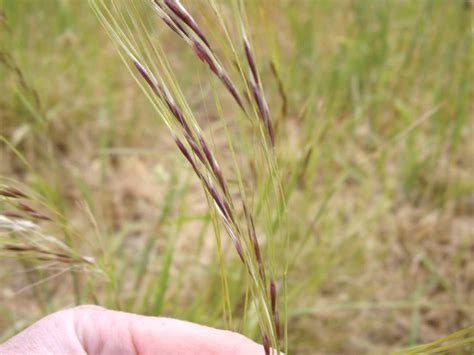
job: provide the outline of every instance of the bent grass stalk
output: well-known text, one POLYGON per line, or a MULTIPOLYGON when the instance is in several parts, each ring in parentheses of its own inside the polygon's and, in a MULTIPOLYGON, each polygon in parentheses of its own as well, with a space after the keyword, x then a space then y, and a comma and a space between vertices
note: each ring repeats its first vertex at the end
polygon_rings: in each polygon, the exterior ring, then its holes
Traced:
MULTIPOLYGON (((195 116, 188 104, 165 52, 159 41, 152 33, 144 15, 145 11, 151 6, 162 21, 193 49, 198 59, 206 64, 212 74, 216 76, 233 98, 245 117, 258 122, 263 139, 255 149, 262 152, 267 167, 262 169, 268 176, 263 177, 263 196, 259 196, 258 206, 262 207, 261 199, 268 200, 269 193, 276 193, 278 198, 283 196, 279 183, 276 160, 273 154, 275 141, 268 105, 265 99, 254 56, 242 19, 238 24, 241 30, 244 61, 238 57, 235 45, 228 41, 232 51, 236 57, 248 100, 246 105, 235 84, 211 45, 211 41, 187 9, 177 0, 143 0, 139 1, 107 0, 89 0, 99 19, 117 46, 120 54, 131 73, 147 96, 160 117, 169 128, 177 147, 200 181, 209 203, 215 212, 210 215, 217 217, 231 241, 251 280, 250 288, 256 307, 265 352, 269 354, 271 350, 280 351, 281 331, 278 310, 275 264, 267 264, 262 255, 253 215, 255 211, 253 204, 256 192, 243 187, 247 184, 243 179, 232 142, 228 140, 238 183, 238 190, 232 193, 225 175, 195 116), (244 74, 242 60, 248 68, 248 75, 244 74)), ((214 1, 208 0, 217 17, 219 24, 224 25, 214 1)), ((273 243, 274 235, 268 235, 268 246, 273 243)), ((278 207, 276 219, 281 220, 281 211, 278 207)), ((228 30, 224 28, 226 36, 229 40, 228 30)))
POLYGON ((2 202, 2 210, 0 210, 0 256, 27 261, 52 262, 52 265, 69 265, 71 269, 94 270, 99 268, 93 257, 80 255, 72 248, 57 238, 44 232, 40 223, 43 222, 57 222, 53 211, 44 212, 39 208, 33 205, 35 201, 25 192, 14 186, 0 185, 0 202, 2 202))

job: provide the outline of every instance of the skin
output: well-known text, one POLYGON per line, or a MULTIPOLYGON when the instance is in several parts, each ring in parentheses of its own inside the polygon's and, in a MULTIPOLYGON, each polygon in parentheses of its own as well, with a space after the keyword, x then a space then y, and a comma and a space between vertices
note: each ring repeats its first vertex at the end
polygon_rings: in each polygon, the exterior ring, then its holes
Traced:
POLYGON ((216 329, 179 320, 160 317, 150 317, 110 310, 95 306, 80 306, 51 314, 35 323, 0 346, 0 354, 5 355, 34 354, 38 355, 49 354, 99 354, 103 355, 134 354, 146 355, 169 354, 189 355, 194 354, 235 354, 242 355, 265 354, 262 346, 237 333, 216 329))

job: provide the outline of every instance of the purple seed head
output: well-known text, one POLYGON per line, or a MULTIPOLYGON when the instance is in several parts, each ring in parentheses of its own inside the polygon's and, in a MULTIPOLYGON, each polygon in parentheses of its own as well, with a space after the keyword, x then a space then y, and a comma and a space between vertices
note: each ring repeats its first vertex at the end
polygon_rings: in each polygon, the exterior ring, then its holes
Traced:
POLYGON ((243 264, 246 264, 244 259, 240 243, 237 241, 235 241, 234 244, 236 250, 243 264))
POLYGON ((220 72, 214 60, 213 59, 206 50, 199 42, 195 41, 193 43, 193 48, 196 54, 201 60, 202 61, 207 64, 212 72, 219 76, 220 72))
POLYGON ((52 218, 42 213, 35 211, 37 212, 30 212, 29 215, 35 219, 47 221, 52 221, 52 218))
POLYGON ((27 198, 27 195, 21 191, 13 187, 5 187, 7 188, 0 189, 0 196, 2 196, 10 198, 27 198))
MULTIPOLYGON (((168 8, 176 17, 170 16, 171 21, 163 16, 161 16, 165 23, 182 37, 185 36, 187 41, 191 40, 193 49, 200 60, 207 64, 212 72, 221 80, 243 111, 246 112, 244 106, 236 88, 225 71, 219 67, 218 62, 213 56, 213 52, 206 38, 195 21, 179 2, 175 0, 163 0, 168 8), (200 38, 204 46, 197 40, 191 37, 187 31, 183 28, 175 17, 179 18, 184 23, 200 38)), ((158 0, 154 2, 164 11, 163 7, 159 4, 158 0)))
POLYGON ((274 136, 273 127, 270 119, 268 107, 261 93, 260 89, 257 84, 251 81, 251 86, 253 95, 258 108, 258 112, 261 119, 266 129, 270 139, 272 146, 274 146, 274 136))
POLYGON ((232 222, 235 223, 235 220, 233 215, 232 210, 230 206, 227 201, 224 200, 224 205, 228 214, 229 217, 232 222))
POLYGON ((187 32, 183 26, 173 17, 168 15, 165 10, 164 8, 158 0, 153 1, 157 7, 161 10, 161 13, 159 13, 160 18, 175 32, 180 36, 182 37, 184 36, 189 37, 188 33, 187 32))
POLYGON ((268 336, 265 334, 263 334, 262 337, 262 343, 264 348, 265 354, 266 355, 270 355, 270 348, 268 336))
POLYGON ((229 220, 230 218, 225 206, 224 202, 219 194, 213 185, 209 185, 209 187, 208 189, 210 193, 217 205, 219 209, 223 214, 226 219, 229 220))
POLYGON ((276 288, 275 284, 273 280, 271 280, 270 283, 270 292, 271 304, 272 314, 276 315, 276 288))
POLYGON ((16 205, 17 208, 23 211, 28 213, 29 214, 38 212, 30 206, 22 202, 18 202, 16 205))
POLYGON ((31 247, 27 246, 14 245, 10 244, 6 244, 2 246, 1 246, 4 250, 16 252, 21 252, 34 251, 35 249, 31 247))
POLYGON ((194 160, 190 154, 187 149, 181 141, 180 139, 175 136, 174 138, 175 142, 179 149, 186 159, 191 165, 196 172, 197 170, 197 168, 195 163, 194 160))
POLYGON ((133 59, 132 60, 134 64, 134 65, 140 74, 144 79, 150 87, 154 92, 155 94, 159 95, 159 92, 157 86, 153 81, 146 70, 137 60, 133 59))
POLYGON ((14 211, 3 211, 1 214, 4 216, 12 218, 24 218, 24 215, 18 212, 14 211))
POLYGON ((268 117, 267 118, 263 120, 263 123, 268 135, 272 147, 276 146, 275 145, 275 139, 273 127, 272 123, 268 117))
POLYGON ((203 46, 199 42, 195 41, 193 45, 193 49, 198 57, 209 66, 210 70, 217 76, 228 90, 240 107, 245 113, 245 109, 239 94, 237 90, 226 72, 218 67, 215 61, 209 54, 203 46))
POLYGON ((279 312, 276 312, 274 316, 275 320, 275 325, 277 338, 280 340, 281 338, 281 328, 279 316, 279 312))
POLYGON ((211 152, 209 148, 202 135, 199 134, 198 137, 200 145, 202 148, 207 160, 211 167, 214 165, 215 165, 215 161, 211 152))
POLYGON ((268 110, 266 106, 259 87, 258 87, 256 83, 252 82, 251 84, 252 92, 258 108, 261 119, 265 122, 269 120, 269 115, 268 110))
POLYGON ((253 54, 249 43, 246 37, 244 37, 244 47, 247 60, 250 69, 254 80, 258 85, 258 77, 257 70, 253 54))
POLYGON ((259 266, 262 265, 262 261, 260 247, 257 239, 253 239, 253 243, 256 259, 259 266))
POLYGON ((218 76, 229 91, 233 97, 234 99, 243 111, 246 112, 245 108, 238 92, 234 85, 227 74, 225 72, 221 72, 218 76))
POLYGON ((144 67, 137 61, 133 58, 133 63, 141 75, 150 87, 152 88, 153 92, 163 100, 173 115, 178 121, 188 135, 192 136, 192 132, 187 122, 186 121, 182 112, 170 96, 166 91, 160 84, 153 81, 148 73, 144 67))
POLYGON ((211 170, 216 177, 219 183, 219 185, 222 189, 225 195, 225 196, 229 196, 228 188, 225 182, 225 180, 221 170, 209 148, 201 134, 197 137, 199 138, 200 146, 201 146, 211 170))
POLYGON ((164 0, 164 1, 168 8, 196 34, 205 44, 210 49, 210 45, 207 39, 204 35, 202 31, 195 21, 191 16, 177 1, 173 0, 164 0))
POLYGON ((255 228, 253 220, 253 216, 249 215, 249 230, 253 244, 254 249, 257 262, 260 267, 262 265, 262 261, 260 248, 258 240, 256 236, 255 228))
POLYGON ((202 163, 205 164, 205 159, 194 139, 191 135, 185 134, 186 139, 193 151, 202 163))

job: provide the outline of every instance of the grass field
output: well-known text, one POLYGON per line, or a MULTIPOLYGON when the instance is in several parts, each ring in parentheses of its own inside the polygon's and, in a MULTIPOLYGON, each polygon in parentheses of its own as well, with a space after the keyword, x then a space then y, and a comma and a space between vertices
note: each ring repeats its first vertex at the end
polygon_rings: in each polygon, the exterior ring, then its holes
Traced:
MULTIPOLYGON (((434 340, 474 324, 474 64, 473 27, 474 5, 462 0, 292 0, 248 0, 247 5, 248 25, 275 130, 275 152, 287 205, 284 226, 289 245, 272 248, 271 238, 261 239, 271 268, 288 261, 286 290, 289 352, 293 354, 382 354, 434 340)), ((0 219, 0 342, 51 311, 87 302, 146 315, 163 315, 239 331, 259 341, 258 312, 248 304, 248 278, 237 253, 223 235, 216 240, 215 220, 199 182, 175 145, 165 126, 121 60, 112 43, 86 0, 0 0, 0 187, 13 186, 28 194, 27 204, 54 221, 36 219, 46 244, 59 245, 77 260, 69 263, 4 248, 8 243, 21 242, 21 235, 3 233, 0 219), (228 295, 224 295, 222 280, 226 280, 228 295)), ((227 171, 232 171, 226 142, 232 141, 244 175, 242 181, 250 184, 256 165, 252 137, 241 136, 244 127, 231 123, 243 120, 232 98, 220 88, 217 80, 210 81, 207 69, 178 37, 156 20, 163 46, 191 109, 227 171)), ((219 44, 217 28, 203 1, 183 1, 219 44)), ((0 215, 23 212, 7 198, 0 198, 0 215)), ((256 229, 264 231, 272 213, 265 210, 256 215, 256 229)), ((454 353, 473 353, 473 343, 454 349, 454 353)), ((254 198, 257 202, 264 189, 256 184, 254 198)), ((232 20, 231 7, 222 17, 232 20)), ((281 278, 277 289, 284 291, 281 278)))

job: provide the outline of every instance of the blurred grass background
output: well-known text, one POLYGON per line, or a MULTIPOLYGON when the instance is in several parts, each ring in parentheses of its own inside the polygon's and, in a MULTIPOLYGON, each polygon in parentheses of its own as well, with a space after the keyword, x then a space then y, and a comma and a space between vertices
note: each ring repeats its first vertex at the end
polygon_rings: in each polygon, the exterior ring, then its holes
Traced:
MULTIPOLYGON (((474 236, 473 41, 472 34, 473 8, 467 0, 378 1, 374 0, 269 0, 249 3, 251 24, 261 42, 259 63, 278 132, 278 155, 284 175, 294 172, 286 187, 289 200, 288 222, 292 249, 278 252, 290 254, 289 291, 290 350, 295 354, 338 353, 382 353, 433 340, 474 323, 474 236), (271 60, 278 56, 278 78, 272 74, 271 60), (266 11, 268 22, 257 22, 261 10, 266 11)), ((78 303, 97 303, 107 307, 153 315, 165 315, 222 327, 222 296, 211 220, 200 188, 148 102, 125 68, 85 0, 0 0, 0 136, 0 174, 4 180, 16 180, 42 196, 63 215, 75 233, 63 237, 76 249, 97 259, 106 273, 69 274, 39 269, 11 260, 0 260, 0 341, 7 338, 46 313, 78 303)), ((203 68, 196 65, 195 57, 170 34, 165 34, 170 57, 175 59, 195 113, 204 115, 202 86, 195 79, 203 68)), ((226 266, 232 294, 241 295, 242 268, 230 249, 226 266)), ((242 308, 241 297, 234 297, 234 310, 242 308)), ((241 330, 256 338, 256 328, 241 330)), ((192 6, 204 20, 197 3, 192 6)))

